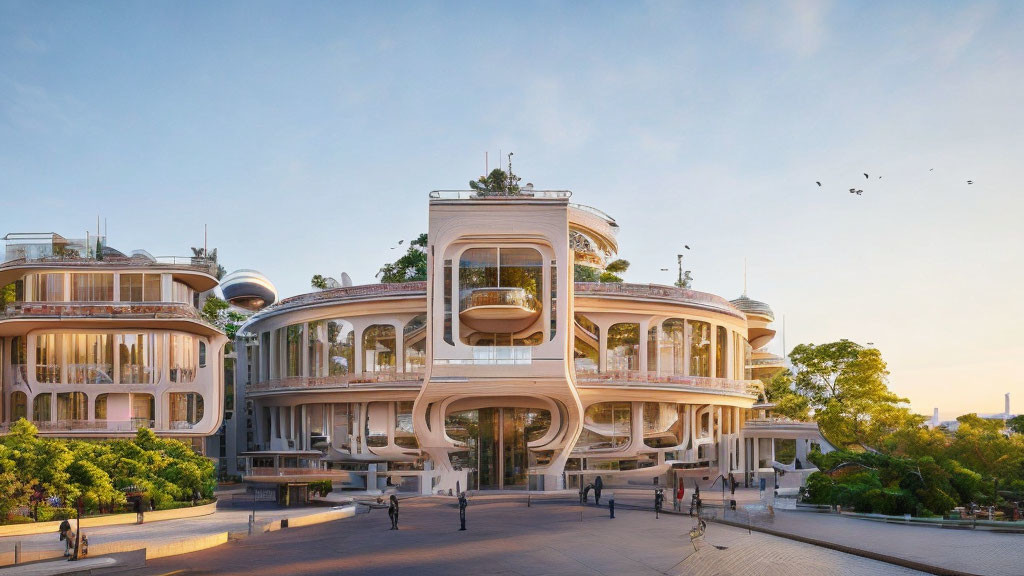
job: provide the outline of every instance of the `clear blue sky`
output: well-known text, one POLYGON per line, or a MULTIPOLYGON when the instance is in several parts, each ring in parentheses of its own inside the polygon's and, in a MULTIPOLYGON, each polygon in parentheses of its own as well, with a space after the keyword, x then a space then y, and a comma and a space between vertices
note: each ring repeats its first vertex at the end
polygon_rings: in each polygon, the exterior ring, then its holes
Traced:
POLYGON ((847 338, 876 344, 890 363, 892 387, 923 413, 1000 412, 1003 392, 1015 392, 1015 411, 1024 412, 1023 347, 1020 336, 1024 246, 1020 173, 1024 168, 1024 3, 854 2, 674 3, 394 3, 395 8, 330 2, 4 2, 0 5, 0 231, 54 231, 74 236, 94 227, 97 213, 108 219, 111 245, 171 255, 201 244, 204 222, 226 268, 259 268, 287 295, 307 291, 310 275, 349 272, 357 283, 372 282, 379 266, 399 253, 388 248, 426 229, 428 190, 461 187, 483 172, 483 152, 514 151, 514 170, 539 188, 572 188, 575 201, 600 207, 619 219, 628 281, 671 283, 678 246, 686 242, 696 288, 733 298, 742 292, 743 258, 749 258, 749 295, 770 303, 787 324, 787 345, 847 338))

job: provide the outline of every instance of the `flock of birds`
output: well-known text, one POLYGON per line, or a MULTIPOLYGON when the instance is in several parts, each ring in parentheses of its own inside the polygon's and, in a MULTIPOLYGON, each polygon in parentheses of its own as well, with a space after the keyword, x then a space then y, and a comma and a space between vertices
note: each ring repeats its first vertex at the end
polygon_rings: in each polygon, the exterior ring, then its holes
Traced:
MULTIPOLYGON (((848 193, 854 194, 859 196, 863 194, 864 190, 857 188, 850 188, 848 193)), ((862 173, 866 180, 870 180, 871 176, 867 173, 862 173)), ((822 187, 822 181, 816 181, 817 187, 822 187)), ((969 185, 973 185, 973 180, 968 180, 965 182, 969 185)), ((934 171, 934 167, 928 170, 930 171, 934 171)), ((877 178, 880 179, 883 177, 879 175, 877 178)))

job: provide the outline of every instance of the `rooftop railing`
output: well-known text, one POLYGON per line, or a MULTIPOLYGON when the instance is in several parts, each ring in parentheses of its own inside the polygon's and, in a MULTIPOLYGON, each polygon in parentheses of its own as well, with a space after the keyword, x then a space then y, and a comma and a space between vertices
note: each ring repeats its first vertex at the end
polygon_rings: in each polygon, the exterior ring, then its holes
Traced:
POLYGON ((643 387, 647 386, 668 387, 677 387, 681 389, 708 390, 723 391, 748 395, 756 395, 761 392, 763 385, 759 380, 736 380, 720 378, 674 375, 659 375, 655 372, 649 372, 631 370, 627 371, 612 371, 600 373, 589 372, 577 374, 577 382, 582 386, 594 386, 643 387))
POLYGON ((722 297, 707 293, 671 286, 649 284, 576 282, 575 287, 576 296, 596 295, 617 296, 644 298, 650 298, 675 301, 686 304, 694 305, 719 311, 744 319, 747 317, 722 297))
POLYGON ((122 318, 179 318, 202 321, 202 317, 193 305, 173 302, 20 302, 7 305, 0 313, 0 318, 29 317, 59 317, 122 318))
POLYGON ((430 192, 429 197, 436 200, 481 200, 479 201, 518 199, 546 199, 550 200, 561 199, 568 199, 573 193, 568 190, 537 190, 523 189, 515 193, 492 192, 472 190, 437 190, 430 192))
POLYGON ((464 312, 477 307, 490 306, 502 306, 517 307, 536 312, 540 310, 540 304, 534 296, 523 288, 515 287, 496 287, 492 288, 480 288, 467 290, 468 294, 461 297, 460 304, 460 310, 464 312))

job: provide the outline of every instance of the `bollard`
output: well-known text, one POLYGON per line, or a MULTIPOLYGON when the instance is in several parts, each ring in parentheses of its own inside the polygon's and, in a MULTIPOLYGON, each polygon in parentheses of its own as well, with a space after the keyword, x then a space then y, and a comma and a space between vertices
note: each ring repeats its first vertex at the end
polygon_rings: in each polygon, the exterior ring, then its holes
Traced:
POLYGON ((615 519, 615 503, 614 494, 610 492, 609 497, 609 507, 610 519, 615 519))
POLYGON ((21 564, 22 548, 22 542, 18 541, 15 545, 14 554, 14 564, 21 564))
POLYGON ((248 536, 252 536, 253 533, 255 516, 255 511, 253 511, 253 513, 249 516, 248 523, 248 536))

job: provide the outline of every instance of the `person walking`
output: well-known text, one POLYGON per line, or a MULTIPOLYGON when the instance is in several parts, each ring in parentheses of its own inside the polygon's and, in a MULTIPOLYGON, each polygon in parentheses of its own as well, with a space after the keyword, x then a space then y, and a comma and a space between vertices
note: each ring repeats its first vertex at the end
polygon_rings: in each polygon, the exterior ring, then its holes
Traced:
POLYGON ((600 507, 600 500, 603 487, 603 482, 601 477, 597 476, 595 480, 594 485, 595 504, 600 507))
POLYGON ((396 495, 392 494, 390 497, 389 510, 389 516, 391 519, 392 527, 391 525, 391 530, 398 530, 399 512, 399 502, 396 495))
POLYGON ((63 556, 68 558, 72 546, 68 534, 71 530, 71 526, 69 521, 66 517, 59 526, 59 541, 65 541, 65 550, 63 556))

